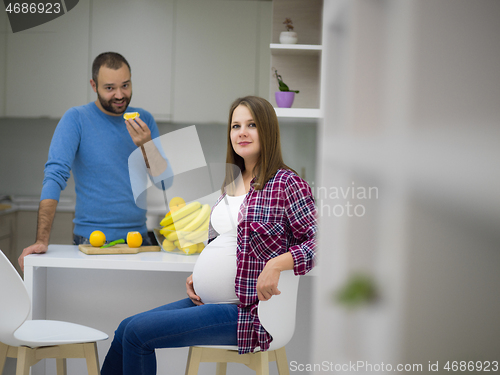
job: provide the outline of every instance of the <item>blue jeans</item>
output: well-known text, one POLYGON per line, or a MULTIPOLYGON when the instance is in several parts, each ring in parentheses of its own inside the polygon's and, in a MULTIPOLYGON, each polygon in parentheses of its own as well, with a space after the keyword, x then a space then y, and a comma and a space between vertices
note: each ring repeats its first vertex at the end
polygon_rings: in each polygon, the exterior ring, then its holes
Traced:
POLYGON ((199 306, 195 305, 190 299, 186 298, 133 316, 123 320, 117 329, 110 348, 107 354, 101 371, 101 375, 152 375, 156 374, 156 362, 155 349, 163 348, 186 347, 196 345, 237 345, 237 321, 238 313, 236 304, 206 304, 199 306))

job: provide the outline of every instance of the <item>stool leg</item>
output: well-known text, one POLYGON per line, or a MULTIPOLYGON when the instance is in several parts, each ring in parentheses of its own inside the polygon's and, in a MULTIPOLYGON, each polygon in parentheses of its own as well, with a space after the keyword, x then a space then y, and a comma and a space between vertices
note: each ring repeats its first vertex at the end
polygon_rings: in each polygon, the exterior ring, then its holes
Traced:
POLYGON ((57 375, 67 375, 67 363, 66 358, 58 358, 57 360, 56 358, 56 363, 57 375))
POLYGON ((256 355, 258 355, 257 365, 255 369, 256 373, 256 375, 269 375, 269 358, 267 350, 266 352, 260 352, 256 355))
POLYGON ((33 356, 32 351, 30 348, 24 347, 19 347, 18 352, 17 364, 16 371, 16 375, 28 375, 31 365, 31 357, 33 356))
POLYGON ((0 374, 4 373, 3 372, 4 366, 6 361, 8 349, 9 349, 9 346, 5 344, 0 342, 0 374))
POLYGON ((84 350, 88 373, 90 375, 100 375, 100 370, 98 358, 97 348, 97 344, 94 342, 92 343, 88 343, 84 344, 84 350))
POLYGON ((227 369, 227 363, 225 362, 217 362, 216 367, 216 375, 226 375, 227 369))
POLYGON ((202 354, 202 348, 198 348, 190 347, 189 350, 188 358, 187 362, 185 375, 197 375, 202 354))
POLYGON ((289 365, 287 359, 285 347, 283 347, 275 351, 276 361, 276 363, 278 370, 279 375, 289 375, 289 365))

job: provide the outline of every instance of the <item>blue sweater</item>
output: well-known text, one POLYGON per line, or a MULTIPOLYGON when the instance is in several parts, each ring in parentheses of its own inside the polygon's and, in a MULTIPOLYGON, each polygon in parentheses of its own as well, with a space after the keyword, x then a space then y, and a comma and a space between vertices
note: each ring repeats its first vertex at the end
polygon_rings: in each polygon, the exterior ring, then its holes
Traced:
MULTIPOLYGON (((75 182, 76 199, 74 229, 75 234, 88 238, 93 230, 101 230, 105 234, 108 241, 125 238, 129 231, 140 231, 144 236, 147 232, 146 223, 146 210, 138 207, 134 200, 129 176, 128 161, 129 155, 138 148, 131 139, 122 116, 110 116, 103 112, 92 102, 86 105, 72 108, 65 113, 56 127, 50 146, 48 160, 46 164, 41 199, 54 199, 58 201, 61 192, 66 186, 72 169, 75 182)), ((139 112, 142 120, 148 125, 153 139, 160 136, 157 125, 149 112, 139 108, 128 107, 127 112, 139 112)))

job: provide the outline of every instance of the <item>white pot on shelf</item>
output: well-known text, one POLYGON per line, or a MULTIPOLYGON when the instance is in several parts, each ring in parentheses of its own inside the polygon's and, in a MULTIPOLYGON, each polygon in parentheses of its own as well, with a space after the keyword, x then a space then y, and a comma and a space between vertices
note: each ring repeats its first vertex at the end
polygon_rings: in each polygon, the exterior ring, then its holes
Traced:
POLYGON ((290 31, 284 31, 280 33, 280 43, 283 44, 296 44, 298 40, 298 37, 296 32, 290 31))

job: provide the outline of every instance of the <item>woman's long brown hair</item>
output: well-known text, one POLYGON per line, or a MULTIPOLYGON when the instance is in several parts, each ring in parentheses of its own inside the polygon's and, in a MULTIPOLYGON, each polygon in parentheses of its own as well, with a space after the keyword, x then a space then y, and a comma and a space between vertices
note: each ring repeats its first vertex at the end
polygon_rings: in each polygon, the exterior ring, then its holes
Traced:
POLYGON ((254 170, 255 176, 254 188, 258 190, 262 189, 268 180, 274 176, 278 169, 284 169, 293 170, 284 164, 281 151, 279 123, 274 109, 268 101, 260 97, 254 96, 248 96, 234 100, 230 108, 228 124, 227 139, 226 174, 222 190, 226 187, 231 186, 237 176, 234 175, 234 165, 236 165, 242 173, 245 169, 244 159, 235 152, 232 146, 230 135, 233 112, 239 105, 243 105, 248 108, 256 125, 258 133, 260 146, 260 154, 254 170))

